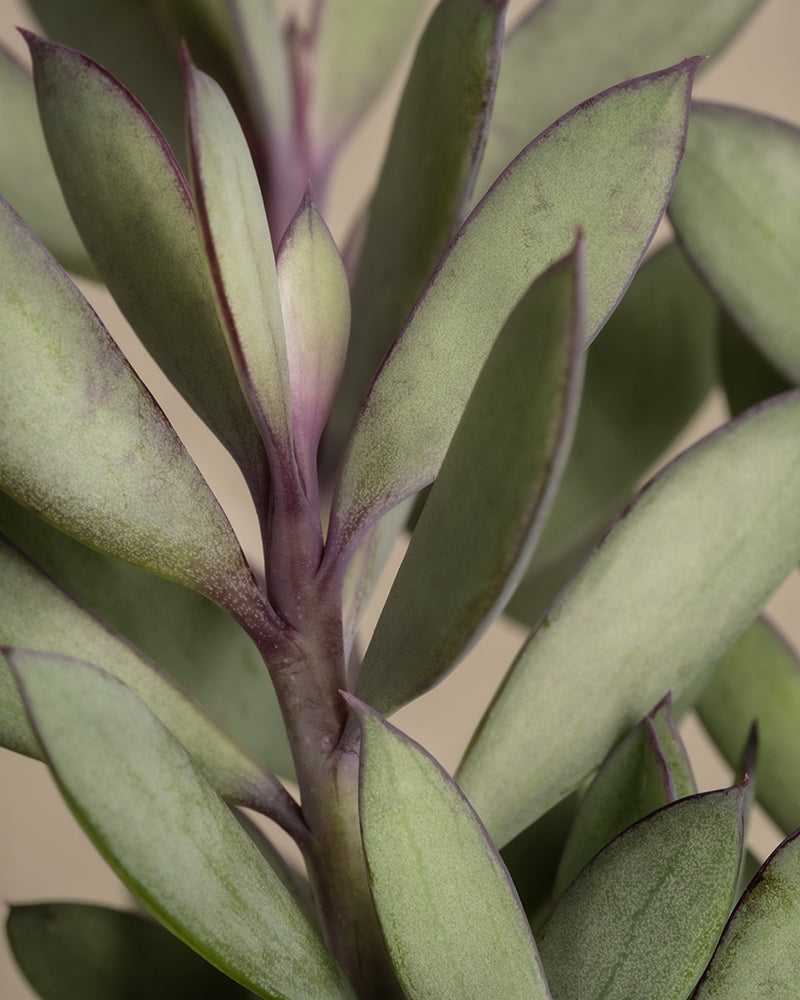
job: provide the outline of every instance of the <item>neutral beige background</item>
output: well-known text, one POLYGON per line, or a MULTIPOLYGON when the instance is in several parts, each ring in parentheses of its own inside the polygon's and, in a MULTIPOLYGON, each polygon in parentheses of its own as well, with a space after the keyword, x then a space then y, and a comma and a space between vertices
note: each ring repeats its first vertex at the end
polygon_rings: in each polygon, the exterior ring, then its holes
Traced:
MULTIPOLYGON (((0 750, 0 902, 46 899, 122 902, 125 898, 118 882, 97 855, 62 804, 42 765, 0 750)), ((796 0, 767 0, 739 39, 703 75, 695 88, 698 96, 734 102, 800 123, 800 61, 796 58, 800 36, 800 2, 796 0)), ((493 688, 523 638, 521 629, 503 624, 492 631, 457 672, 430 695, 397 716, 398 724, 426 745, 447 767, 453 767, 493 688)), ((329 214, 329 222, 337 238, 345 233, 350 214, 368 186, 364 176, 377 170, 393 95, 388 96, 355 138, 339 170, 335 187, 336 202, 329 214)), ((217 450, 204 445, 179 405, 166 407, 187 440, 203 470, 213 479, 238 528, 248 534, 248 509, 239 499, 238 477, 217 450)), ((717 787, 728 779, 726 770, 704 744, 691 720, 685 726, 701 787, 717 787)), ((800 581, 796 572, 770 606, 775 617, 800 645, 800 581)), ((20 53, 24 51, 13 31, 14 24, 35 27, 16 0, 0 0, 0 38, 20 53)), ((0 951, 0 1000, 27 1000, 33 995, 21 981, 3 944, 0 951)), ((763 856, 775 842, 776 832, 766 821, 757 823, 758 852, 763 856)), ((124 328, 105 299, 100 298, 97 310, 115 330, 124 328)), ((708 428, 721 419, 721 409, 713 404, 706 409, 698 427, 708 428)), ((512 4, 512 16, 527 4, 512 4)))

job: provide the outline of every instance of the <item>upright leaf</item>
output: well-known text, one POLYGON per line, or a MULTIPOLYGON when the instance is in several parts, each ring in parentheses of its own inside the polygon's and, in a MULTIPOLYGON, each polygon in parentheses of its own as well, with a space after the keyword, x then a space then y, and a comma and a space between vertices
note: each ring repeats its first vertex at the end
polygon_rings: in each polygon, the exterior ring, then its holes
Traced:
POLYGON ((459 232, 375 378, 350 437, 334 501, 329 548, 332 559, 362 533, 369 522, 434 479, 470 391, 500 329, 531 282, 570 248, 577 226, 585 232, 587 252, 587 326, 591 340, 628 285, 663 211, 683 149, 689 91, 697 60, 689 60, 672 69, 620 85, 567 115, 527 148, 508 169, 459 232))
POLYGON ((344 998, 349 994, 332 959, 278 877, 178 743, 146 706, 116 679, 83 663, 16 651, 12 659, 26 706, 57 782, 74 815, 130 890, 174 933, 227 975, 265 998, 344 998))
POLYGON ((363 839, 374 901, 397 976, 409 1000, 434 997, 444 1000, 512 998, 549 1000, 549 993, 525 917, 502 862, 470 806, 451 779, 425 751, 361 703, 348 699, 358 714, 363 734, 359 796, 363 839))
POLYGON ((785 377, 800 382, 800 341, 796 321, 800 306, 800 290, 796 278, 800 262, 800 128, 737 108, 700 104, 693 109, 684 162, 670 207, 671 220, 686 251, 741 328, 785 377))
POLYGON ((676 698, 712 664, 751 621, 800 559, 800 522, 796 514, 800 483, 800 392, 792 392, 753 410, 709 437, 669 465, 636 498, 554 604, 515 660, 460 765, 458 779, 499 845, 505 843, 590 774, 636 719, 670 689, 676 698))
POLYGON ((580 392, 585 333, 582 244, 579 240, 573 253, 538 279, 513 312, 499 336, 476 383, 365 654, 358 695, 387 715, 438 682, 459 660, 499 613, 523 570, 542 525, 569 448, 580 392))

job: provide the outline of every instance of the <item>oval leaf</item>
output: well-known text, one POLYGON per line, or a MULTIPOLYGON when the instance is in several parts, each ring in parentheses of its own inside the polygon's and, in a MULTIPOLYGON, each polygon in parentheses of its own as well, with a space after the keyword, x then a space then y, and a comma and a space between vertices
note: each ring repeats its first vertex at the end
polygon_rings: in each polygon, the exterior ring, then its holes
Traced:
POLYGON ((700 104, 693 108, 684 162, 670 207, 670 219, 692 260, 742 329, 782 373, 796 383, 800 380, 800 342, 796 320, 800 307, 800 288, 796 279, 800 263, 800 128, 737 108, 700 104))
POLYGON ((504 844, 593 771, 635 720, 670 689, 676 697, 719 657, 758 612, 800 559, 800 523, 797 516, 797 497, 800 493, 800 392, 791 392, 744 415, 674 461, 646 487, 589 558, 522 649, 480 725, 459 769, 459 781, 498 843, 504 844))
POLYGON ((112 676, 78 661, 17 651, 11 655, 26 707, 58 784, 73 814, 126 885, 169 929, 227 975, 266 998, 342 998, 348 995, 333 961, 279 878, 176 740, 133 693, 112 676))
POLYGON ((742 851, 742 787, 699 795, 673 803, 629 828, 604 849, 582 872, 560 900, 536 937, 554 1000, 636 1000, 650 996, 665 1000, 684 1000, 696 982, 716 944, 733 902, 742 851))
POLYGON ((414 533, 365 655, 357 694, 383 714, 394 711, 444 678, 499 613, 517 581, 540 530, 568 451, 580 393, 585 334, 582 243, 577 244, 574 253, 539 277, 512 314, 498 338, 479 377, 414 533))
POLYGON ((420 747, 356 699, 347 698, 361 720, 363 735, 360 780, 360 802, 362 833, 374 901, 396 973, 409 1000, 436 997, 440 1000, 515 998, 522 1000, 550 1000, 528 924, 502 862, 469 804, 443 769, 420 747))
POLYGON ((569 250, 577 227, 584 231, 587 250, 587 327, 590 339, 602 325, 627 286, 663 212, 683 149, 689 92, 697 60, 689 60, 669 70, 619 86, 568 114, 527 148, 507 170, 459 232, 383 364, 361 408, 345 454, 332 512, 330 546, 333 556, 360 535, 369 522, 434 479, 470 391, 500 329, 534 278, 569 250))

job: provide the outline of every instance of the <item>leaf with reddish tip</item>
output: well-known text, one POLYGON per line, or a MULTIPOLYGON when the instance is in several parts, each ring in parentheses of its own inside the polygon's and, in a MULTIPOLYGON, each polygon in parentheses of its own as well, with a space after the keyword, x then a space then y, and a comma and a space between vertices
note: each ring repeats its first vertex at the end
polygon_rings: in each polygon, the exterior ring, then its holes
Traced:
POLYGON ((266 503, 266 456, 236 378, 214 304, 188 186, 161 134, 134 98, 102 68, 76 52, 27 35, 33 58, 39 109, 49 149, 69 208, 94 264, 142 342, 192 408, 234 455, 261 511, 266 503))
POLYGON ((304 199, 282 240, 277 257, 277 278, 285 332, 288 370, 294 426, 294 447, 307 495, 316 501, 317 493, 316 455, 319 442, 345 361, 350 321, 350 302, 347 278, 337 247, 309 192, 304 199))
POLYGON ((692 112, 685 157, 670 207, 670 219, 691 260, 741 328, 780 372, 794 382, 800 381, 800 337, 796 326, 800 310, 800 286, 796 278, 800 267, 800 128, 737 108, 697 103, 692 112))
POLYGON ((457 235, 379 371, 364 402, 348 442, 334 500, 329 548, 332 559, 349 548, 375 518, 434 479, 473 385, 497 334, 532 281, 569 250, 577 227, 584 230, 587 250, 587 325, 590 339, 597 333, 632 278, 664 209, 683 150, 690 88, 698 60, 688 60, 674 68, 618 86, 571 112, 535 141, 509 167, 457 235))
POLYGON ((517 582, 540 531, 568 451, 580 396, 585 336, 584 266, 582 241, 578 239, 574 251, 539 278, 514 310, 492 349, 463 414, 365 654, 358 695, 386 715, 441 681, 496 617, 517 582))
POLYGON ((649 483, 603 539, 548 612, 516 658, 460 765, 459 780, 498 844, 506 843, 590 774, 636 720, 669 689, 677 698, 703 675, 751 621, 800 560, 800 521, 797 516, 797 498, 800 493, 800 393, 796 390, 746 413, 679 457, 649 483))
POLYGON ((359 794, 362 835, 374 902, 395 971, 409 1000, 436 997, 440 1000, 461 1000, 465 997, 549 1000, 550 996, 525 916, 500 858, 474 812, 451 778, 424 750, 362 703, 347 697, 361 723, 363 736, 359 794))

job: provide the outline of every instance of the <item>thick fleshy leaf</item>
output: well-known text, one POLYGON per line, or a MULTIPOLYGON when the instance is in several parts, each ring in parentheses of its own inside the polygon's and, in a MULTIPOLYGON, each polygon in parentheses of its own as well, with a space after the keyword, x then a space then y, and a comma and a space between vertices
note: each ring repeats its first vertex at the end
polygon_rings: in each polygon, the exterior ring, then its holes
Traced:
POLYGON ((616 836, 634 823, 679 798, 696 792, 686 756, 672 718, 670 701, 665 699, 627 735, 608 757, 587 790, 571 829, 560 863, 555 888, 556 896, 560 894, 589 860, 616 836), (674 778, 669 759, 677 760, 683 771, 674 778), (667 750, 662 743, 662 736, 673 744, 667 750))
MULTIPOLYGON (((86 547, 46 523, 5 495, 0 493, 0 530, 58 583, 126 637, 195 697, 224 729, 272 771, 293 779, 294 768, 279 707, 263 660, 251 639, 226 613, 202 595, 86 547)), ((55 647, 31 637, 24 641, 7 635, 2 642, 70 653, 108 667, 108 662, 86 650, 55 647)), ((28 609, 41 606, 31 598, 28 609)))
POLYGON ((800 559, 800 521, 796 512, 800 489, 800 392, 792 392, 753 410, 712 435, 670 464, 645 487, 557 600, 519 654, 482 722, 460 766, 459 780, 498 844, 507 842, 590 774, 633 723, 670 689, 676 698, 702 675, 747 626, 800 559))
POLYGON ((598 331, 628 285, 663 211, 683 149, 690 86, 698 61, 691 59, 666 71, 625 83, 568 114, 527 148, 507 170, 459 232, 375 378, 351 434, 334 501, 329 549, 334 557, 365 529, 370 520, 433 481, 469 394, 498 332, 532 281, 571 248, 577 227, 584 229, 587 252, 587 326, 590 338, 598 331))
POLYGON ((671 220, 686 251, 740 327, 787 378, 800 382, 800 338, 797 328, 797 316, 800 311, 800 288, 796 279, 800 263, 800 129, 792 125, 733 107, 699 104, 693 108, 684 161, 670 208, 671 220))
POLYGON ((189 404, 231 452, 242 469, 259 507, 265 506, 266 461, 260 440, 239 387, 216 312, 187 184, 161 134, 135 100, 105 70, 78 53, 30 36, 40 113, 48 145, 67 203, 96 268, 147 349, 189 404))
POLYGON ((348 995, 332 959, 278 877, 180 745, 137 696, 112 676, 80 662, 17 651, 10 655, 28 711, 57 782, 75 816, 129 889, 174 933, 229 976, 266 998, 341 998, 348 995))
POLYGON ((734 896, 742 852, 741 786, 684 799, 664 808, 624 831, 589 864, 567 890, 536 937, 554 1000, 635 1000, 650 996, 665 1000, 684 1000, 701 975, 729 915, 734 896))
POLYGON ((328 433, 334 457, 340 453, 359 403, 381 361, 464 216, 485 142, 499 65, 506 3, 493 0, 442 0, 435 9, 420 42, 394 124, 378 184, 371 201, 353 289, 353 323, 350 352, 341 391, 328 433))
POLYGON ((313 143, 320 156, 328 156, 349 131, 389 79, 405 52, 425 4, 423 0, 372 0, 368 5, 358 0, 315 0, 312 34, 314 53, 313 87, 309 100, 309 128, 313 143))
POLYGON ((600 335, 589 348, 579 416, 569 460, 530 567, 508 608, 509 613, 530 625, 536 624, 554 595, 568 579, 656 462, 697 410, 716 380, 715 336, 718 309, 675 245, 661 249, 644 263, 600 335))
POLYGON ((670 65, 689 54, 713 54, 725 45, 757 6, 760 0, 675 0, 667 4, 657 0, 594 0, 589 6, 582 0, 553 0, 535 5, 511 32, 505 46, 491 130, 476 193, 481 194, 526 143, 574 105, 623 80, 670 65))
POLYGON ((545 517, 568 451, 580 396, 585 341, 584 264, 580 239, 573 253, 538 279, 514 310, 493 347, 471 395, 367 649, 357 694, 383 714, 394 711, 444 678, 499 613, 524 568, 545 517))
POLYGON ((764 619, 753 624, 719 660, 696 707, 704 726, 732 765, 736 766, 753 720, 757 719, 759 736, 757 796, 760 802, 784 831, 791 832, 800 826, 800 723, 800 661, 797 655, 764 619))
POLYGON ((0 162, 0 192, 26 221, 65 268, 86 276, 96 275, 69 214, 49 156, 39 120, 33 81, 27 72, 0 45, 0 119, 3 123, 4 140, 0 162))
POLYGON ((71 280, 8 205, 0 200, 0 278, 3 386, 0 401, 0 462, 3 490, 81 541, 155 573, 183 583, 211 597, 252 628, 280 628, 276 620, 269 615, 226 516, 177 435, 71 280))
POLYGON ((350 302, 347 278, 337 247, 308 191, 281 243, 276 261, 278 285, 285 333, 294 428, 294 447, 308 497, 317 499, 316 464, 317 448, 344 365, 350 325, 350 302))
POLYGON ((791 382, 775 368, 742 332, 730 316, 723 312, 719 332, 719 359, 720 377, 730 412, 735 415, 768 398, 788 390, 796 383, 791 382))
POLYGON ((731 917, 713 957, 691 1000, 752 1000, 757 997, 766 1000, 794 1000, 800 980, 800 830, 782 843, 767 861, 750 884, 731 917))
MULTIPOLYGON (((3 610, 0 645, 43 650, 85 660, 101 666, 135 692, 190 753, 220 794, 229 800, 250 805, 272 815, 296 815, 296 811, 280 784, 244 751, 180 688, 123 638, 50 580, 42 571, 0 537, 0 593, 3 610)), ((0 744, 41 760, 41 746, 32 730, 4 659, 0 656, 0 744)))
POLYGON ((29 983, 43 1000, 118 1000, 123 997, 146 997, 150 1000, 173 1000, 177 996, 190 996, 195 1000, 248 1000, 253 994, 212 967, 161 926, 138 914, 78 903, 44 903, 11 906, 7 922, 7 934, 14 957, 29 983))
POLYGON ((448 774, 421 748, 362 703, 347 698, 361 720, 363 735, 360 782, 361 827, 374 901, 397 976, 409 1000, 433 997, 442 1000, 513 998, 549 1000, 549 994, 526 919, 503 864, 475 814, 448 774))

